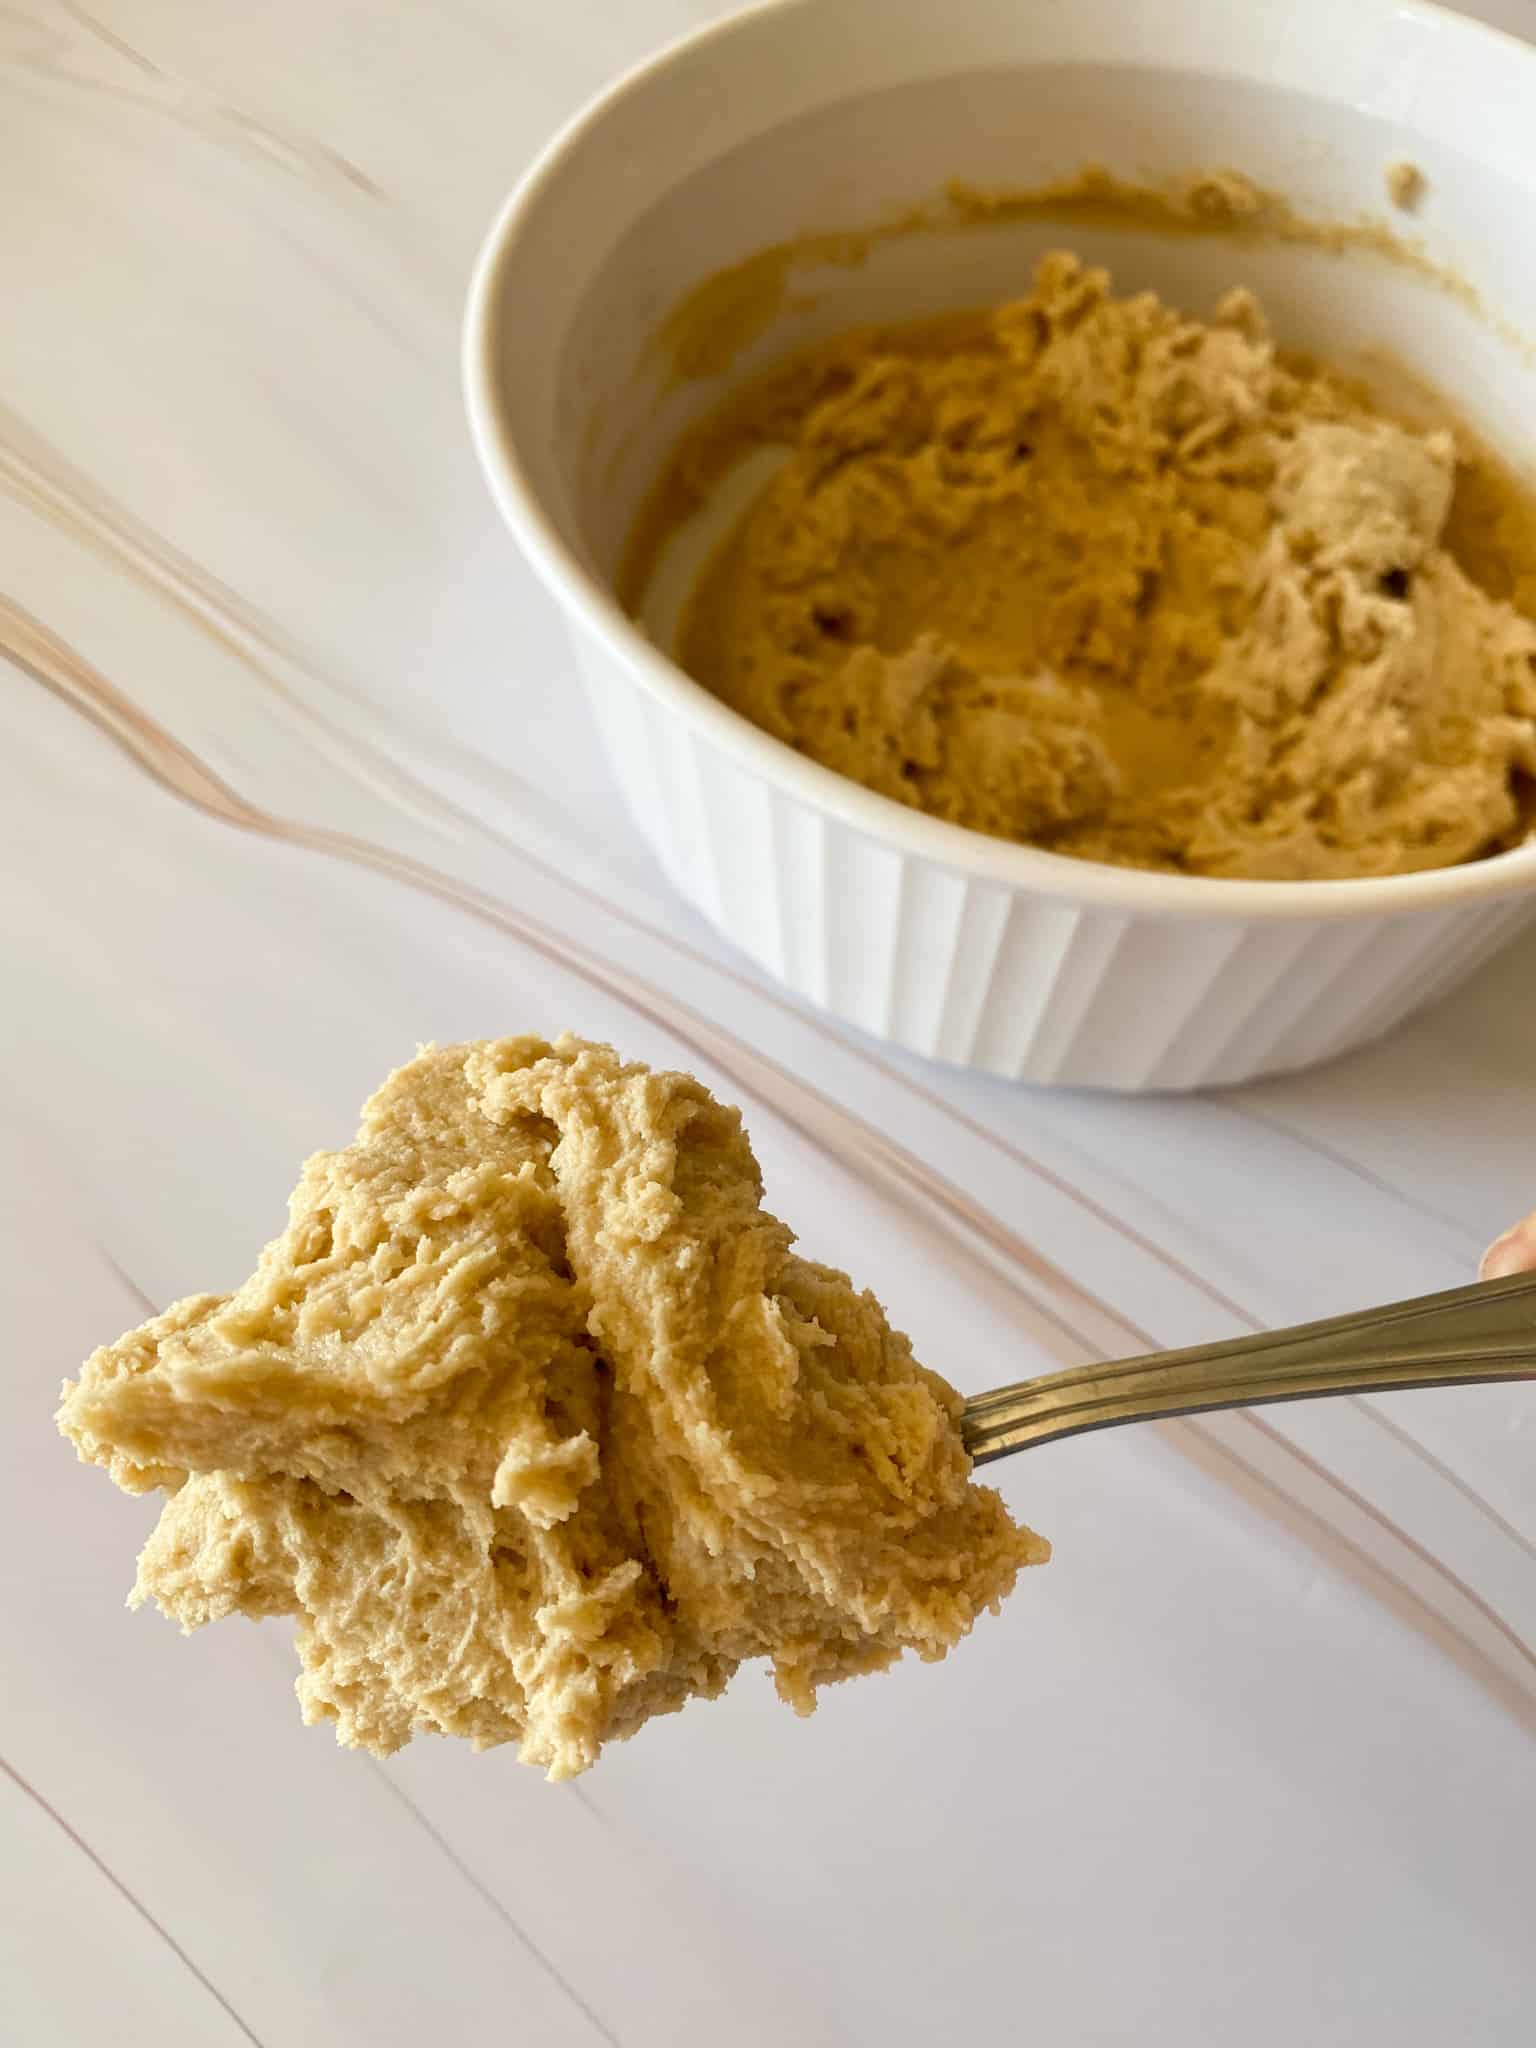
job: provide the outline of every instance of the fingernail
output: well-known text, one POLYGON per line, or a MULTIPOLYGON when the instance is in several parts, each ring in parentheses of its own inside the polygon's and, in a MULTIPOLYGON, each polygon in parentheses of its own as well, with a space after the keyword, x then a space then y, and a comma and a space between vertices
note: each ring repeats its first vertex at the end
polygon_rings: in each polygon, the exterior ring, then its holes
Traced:
POLYGON ((1531 1217, 1518 1224, 1498 1238, 1486 1251, 1480 1265, 1480 1278, 1487 1280, 1497 1279, 1536 1269, 1536 1217, 1531 1217))

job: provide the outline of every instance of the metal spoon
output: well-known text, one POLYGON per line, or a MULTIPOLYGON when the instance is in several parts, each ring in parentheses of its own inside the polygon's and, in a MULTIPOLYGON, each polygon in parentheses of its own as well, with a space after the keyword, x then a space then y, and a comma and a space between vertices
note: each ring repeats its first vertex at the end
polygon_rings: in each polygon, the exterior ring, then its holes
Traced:
POLYGON ((1334 1395, 1536 1378, 1536 1273, 1529 1272, 1267 1333, 1115 1362, 1084 1365, 985 1393, 966 1402, 961 1425, 965 1444, 978 1465, 1042 1442, 1129 1422, 1334 1395))

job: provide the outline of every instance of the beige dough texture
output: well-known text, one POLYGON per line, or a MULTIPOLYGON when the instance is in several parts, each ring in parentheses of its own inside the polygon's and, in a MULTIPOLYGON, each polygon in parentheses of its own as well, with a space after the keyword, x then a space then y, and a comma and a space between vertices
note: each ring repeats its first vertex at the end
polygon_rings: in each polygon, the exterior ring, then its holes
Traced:
POLYGON ((769 1657, 784 1701, 809 1713, 820 1685, 891 1664, 905 1649, 938 1660, 1049 1546, 1012 1522, 997 1492, 971 1483, 955 1395, 844 1274, 796 1255, 790 1230, 762 1209, 760 1174, 739 1117, 688 1076, 623 1064, 610 1049, 565 1037, 426 1049, 367 1103, 354 1144, 310 1159, 291 1201, 288 1226, 234 1295, 196 1295, 93 1354, 62 1398, 61 1429, 127 1491, 166 1493, 130 1602, 152 1599, 186 1630, 229 1615, 296 1617, 303 1717, 333 1722, 340 1741, 386 1755, 423 1730, 519 1746, 522 1760, 568 1778, 654 1715, 720 1692, 743 1659, 769 1657))
MULTIPOLYGON (((1453 433, 1381 416, 1360 388, 1278 354, 1253 296, 1235 290, 1208 322, 1181 317, 1150 294, 1115 298, 1106 275, 1061 252, 1042 261, 1029 296, 988 313, 843 336, 769 374, 691 434, 643 519, 655 527, 687 512, 743 453, 781 444, 786 460, 701 575, 680 627, 679 655, 689 672, 768 732, 873 790, 966 827, 1093 860, 1217 877, 1335 879, 1435 868, 1484 856, 1526 836, 1536 764, 1536 627, 1504 594, 1530 578, 1500 559, 1476 579, 1447 543, 1459 461, 1453 433)), ((655 558, 654 532, 634 558, 655 558)))

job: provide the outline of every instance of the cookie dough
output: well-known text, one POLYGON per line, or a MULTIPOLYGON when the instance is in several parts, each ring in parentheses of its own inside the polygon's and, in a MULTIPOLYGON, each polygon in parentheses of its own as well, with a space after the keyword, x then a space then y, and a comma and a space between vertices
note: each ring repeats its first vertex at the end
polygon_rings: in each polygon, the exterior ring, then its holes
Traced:
POLYGON ((1423 197, 1428 183, 1420 166, 1410 160, 1398 160, 1389 165, 1385 175, 1386 190, 1391 203, 1400 210, 1413 212, 1423 197))
POLYGON ((132 1592, 189 1629, 231 1614, 296 1617, 303 1717, 334 1722, 339 1741, 387 1755, 424 1730, 519 1746, 522 1760, 568 1778, 653 1716, 720 1693, 743 1659, 770 1657, 782 1699, 807 1714, 821 1685, 891 1664, 905 1650, 940 1659, 1049 1547, 1011 1520, 997 1492, 972 1483, 958 1428, 961 1401, 843 1274, 792 1252, 793 1232, 761 1208, 761 1177, 739 1117, 688 1076, 623 1064, 610 1049, 565 1036, 427 1049, 372 1097, 353 1145, 307 1162, 283 1232, 235 1294, 193 1296, 93 1355, 62 1397, 61 1429, 127 1491, 168 1495, 132 1592))
POLYGON ((1536 760, 1536 625, 1502 596, 1526 570, 1458 559, 1450 544, 1459 450, 1451 432, 1383 417, 1364 392, 1320 368, 1280 357, 1253 296, 1234 290, 1207 323, 1181 317, 1149 293, 1117 299, 1106 275, 1061 252, 1042 261, 1029 296, 989 313, 843 336, 769 374, 692 432, 653 502, 681 513, 750 450, 780 444, 784 462, 702 573, 679 628, 681 663, 727 703, 810 757, 896 800, 972 829, 1099 861, 1218 877, 1313 879, 1387 875, 1467 861, 1514 844, 1529 831, 1536 760))

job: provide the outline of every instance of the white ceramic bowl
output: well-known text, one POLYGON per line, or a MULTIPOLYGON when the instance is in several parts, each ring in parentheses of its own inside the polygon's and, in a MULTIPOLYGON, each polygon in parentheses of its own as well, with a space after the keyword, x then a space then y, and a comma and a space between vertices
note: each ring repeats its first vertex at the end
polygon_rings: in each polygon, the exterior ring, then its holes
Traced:
MULTIPOLYGON (((681 429, 719 398, 725 382, 672 378, 655 330, 687 290, 722 266, 807 229, 861 228, 962 178, 984 186, 1035 184, 1096 160, 1131 178, 1234 164, 1323 220, 1383 212, 1386 166, 1410 158, 1429 180, 1415 233, 1499 312, 1492 322, 1409 266, 1318 249, 1072 229, 1070 244, 1111 266, 1122 288, 1150 283, 1197 311, 1239 279, 1258 288, 1285 340, 1338 353, 1378 344, 1455 396, 1481 428, 1524 456, 1536 438, 1536 373, 1513 335, 1536 335, 1536 50, 1413 0, 779 0, 685 41, 615 86, 563 132, 522 182, 490 234, 471 289, 464 360, 472 428, 496 503, 564 610, 616 779, 675 886, 770 974, 835 1016, 919 1053, 1032 1081, 1134 1090, 1194 1088, 1304 1066, 1370 1040, 1456 983, 1536 912, 1536 845, 1453 870, 1381 880, 1305 883, 1214 881, 1120 870, 997 841, 912 812, 804 759, 715 700, 646 640, 614 601, 611 582, 637 505, 681 429)), ((1017 291, 1061 230, 1021 224, 890 240, 858 268, 815 270, 800 304, 730 365, 726 381, 854 321, 998 300, 1017 291)))

